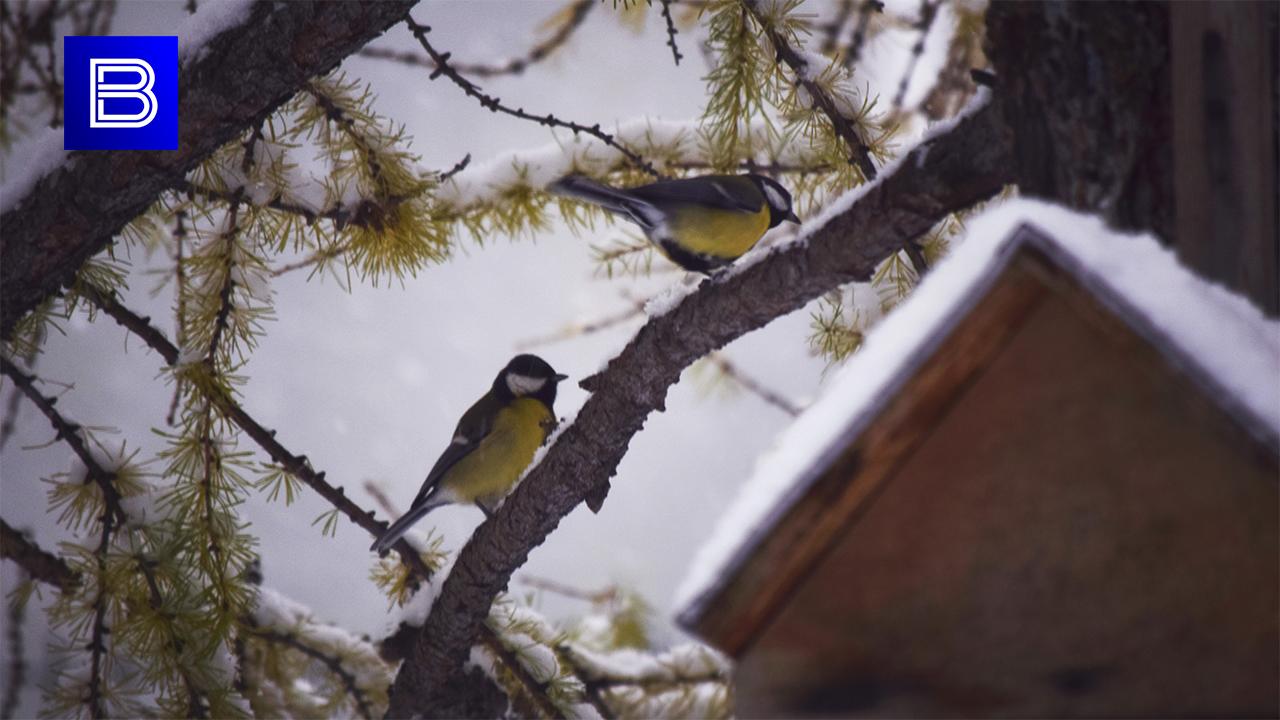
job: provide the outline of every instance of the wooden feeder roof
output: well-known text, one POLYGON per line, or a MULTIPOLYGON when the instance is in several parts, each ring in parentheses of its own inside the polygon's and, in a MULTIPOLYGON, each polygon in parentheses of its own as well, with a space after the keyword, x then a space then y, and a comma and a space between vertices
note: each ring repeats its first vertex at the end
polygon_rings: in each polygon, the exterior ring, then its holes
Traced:
POLYGON ((967 241, 934 269, 919 288, 869 335, 865 346, 840 372, 824 395, 782 435, 775 449, 765 457, 696 559, 677 599, 680 624, 731 655, 740 655, 811 569, 870 504, 868 499, 945 417, 952 405, 1015 333, 1045 294, 1065 295, 1071 306, 1150 357, 1168 374, 1221 410, 1226 422, 1273 464, 1280 455, 1280 323, 1268 320, 1247 301, 1193 275, 1151 237, 1118 235, 1097 220, 1036 201, 1014 200, 971 224, 967 241))

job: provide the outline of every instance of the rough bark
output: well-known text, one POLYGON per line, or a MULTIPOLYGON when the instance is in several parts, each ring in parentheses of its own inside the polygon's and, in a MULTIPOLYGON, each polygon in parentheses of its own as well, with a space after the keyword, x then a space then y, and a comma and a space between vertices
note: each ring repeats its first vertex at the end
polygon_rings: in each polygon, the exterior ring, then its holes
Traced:
POLYGON ((341 60, 402 19, 416 0, 275 3, 262 0, 254 5, 247 21, 216 36, 207 44, 198 59, 184 67, 179 78, 179 150, 169 152, 147 151, 73 152, 67 164, 43 178, 0 221, 0 336, 8 338, 17 320, 68 283, 85 260, 104 248, 118 231, 215 150, 263 118, 296 93, 307 79, 331 71, 341 60))
POLYGON ((832 218, 806 242, 785 247, 729 278, 706 281, 669 313, 651 318, 628 345, 604 370, 580 383, 592 394, 575 420, 493 518, 482 524, 462 551, 393 686, 388 717, 475 715, 477 709, 467 703, 462 668, 492 601, 514 572, 570 511, 610 480, 634 435, 652 411, 663 409, 665 396, 685 368, 704 355, 843 284, 869 278, 878 263, 955 210, 965 208, 998 192, 1011 177, 1008 144, 998 105, 991 105, 964 121, 952 131, 913 151, 902 164, 848 210, 832 218))
POLYGON ((1022 194, 1046 198, 1083 211, 1100 213, 1118 229, 1152 230, 1167 242, 1172 241, 1174 210, 1172 172, 1173 132, 1170 108, 1168 5, 1164 3, 992 2, 986 15, 987 55, 993 64, 1004 105, 1005 119, 1015 136, 1014 151, 1017 181, 1022 194))

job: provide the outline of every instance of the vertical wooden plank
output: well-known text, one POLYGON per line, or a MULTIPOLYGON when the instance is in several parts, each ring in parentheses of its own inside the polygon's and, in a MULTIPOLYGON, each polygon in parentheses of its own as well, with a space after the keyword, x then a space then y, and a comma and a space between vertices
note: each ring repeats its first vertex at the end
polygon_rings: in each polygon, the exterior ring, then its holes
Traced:
POLYGON ((1266 2, 1174 2, 1170 8, 1170 37, 1172 62, 1176 217, 1175 245, 1183 261, 1200 273, 1246 295, 1269 315, 1280 315, 1280 229, 1277 218, 1277 62, 1276 31, 1277 4, 1266 2))

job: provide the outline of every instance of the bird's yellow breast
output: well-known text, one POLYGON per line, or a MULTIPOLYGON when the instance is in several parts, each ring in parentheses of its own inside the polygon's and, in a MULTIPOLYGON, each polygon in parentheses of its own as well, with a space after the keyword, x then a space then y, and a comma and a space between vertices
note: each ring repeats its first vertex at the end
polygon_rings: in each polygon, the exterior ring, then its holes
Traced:
POLYGON ((768 229, 770 216, 767 204, 761 202, 761 209, 756 213, 736 211, 702 209, 691 212, 687 210, 675 213, 669 221, 670 233, 684 249, 699 254, 728 259, 736 259, 752 248, 768 229))
POLYGON ((506 494, 532 460, 538 448, 544 441, 554 418, 544 403, 530 398, 517 398, 501 409, 494 418, 492 429, 480 442, 476 448, 447 472, 440 484, 454 491, 460 501, 483 503, 490 507, 506 494))

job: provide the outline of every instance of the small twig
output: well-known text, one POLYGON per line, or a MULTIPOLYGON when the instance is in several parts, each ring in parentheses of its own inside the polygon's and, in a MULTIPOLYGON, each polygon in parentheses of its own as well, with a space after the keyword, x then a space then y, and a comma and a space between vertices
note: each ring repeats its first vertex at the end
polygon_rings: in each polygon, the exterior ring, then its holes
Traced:
POLYGON ((741 387, 770 405, 793 417, 797 416, 803 411, 800 407, 779 393, 767 387, 755 379, 746 374, 735 365, 721 352, 714 352, 706 357, 722 373, 741 387))
POLYGON ((612 602, 617 599, 619 592, 616 586, 611 585, 601 590, 591 591, 580 589, 554 580, 523 574, 517 579, 521 584, 566 597, 585 601, 598 605, 612 602))
POLYGON ((609 705, 600 692, 600 686, 587 679, 587 675, 577 663, 571 649, 564 644, 556 648, 557 659, 567 665, 582 682, 584 699, 597 711, 604 720, 613 720, 618 716, 609 705))
POLYGON ((10 395, 7 402, 3 419, 0 422, 0 451, 5 446, 11 437, 16 427, 16 419, 21 408, 20 401, 22 396, 21 392, 15 389, 10 395))
POLYGON ((468 153, 448 170, 439 175, 438 181, 442 182, 450 179, 470 165, 472 155, 468 153))
POLYGON ((843 64, 847 69, 858 63, 865 41, 867 27, 873 12, 879 13, 884 11, 884 3, 880 0, 862 0, 854 27, 850 45, 844 56, 843 64))
POLYGON ((57 399, 47 398, 34 387, 34 377, 25 374, 4 356, 0 356, 0 371, 11 377, 15 384, 41 411, 54 427, 58 438, 66 442, 85 466, 89 480, 95 481, 102 490, 104 510, 100 520, 102 524, 99 543, 95 551, 98 572, 97 593, 92 605, 93 617, 90 641, 87 648, 91 651, 89 685, 84 701, 92 718, 106 717, 103 692, 103 656, 106 651, 106 637, 109 632, 106 622, 106 590, 104 580, 107 569, 107 556, 118 517, 122 523, 125 518, 119 495, 113 483, 116 474, 106 470, 91 453, 80 431, 80 426, 65 419, 53 408, 57 399))
POLYGON ((411 16, 406 18, 406 23, 423 48, 433 60, 435 67, 429 76, 432 81, 443 74, 467 94, 480 102, 481 106, 493 112, 498 112, 514 117, 535 122, 548 127, 558 127, 570 130, 576 135, 580 133, 592 136, 623 154, 634 166, 656 178, 664 177, 650 162, 623 145, 612 135, 601 130, 599 124, 587 126, 557 118, 552 114, 538 115, 526 112, 523 108, 514 108, 504 105, 499 98, 486 94, 474 83, 464 77, 448 62, 450 55, 436 50, 425 37, 432 28, 416 23, 411 16))
POLYGON ((919 60, 923 55, 925 43, 936 16, 940 0, 922 0, 921 15, 916 27, 920 34, 911 52, 911 56, 906 69, 901 80, 893 102, 893 108, 895 112, 901 109, 903 104, 910 80, 914 73, 919 60))
POLYGON ((854 0, 841 0, 835 14, 830 22, 820 27, 823 32, 823 38, 820 52, 829 55, 835 51, 838 43, 840 33, 853 12, 854 0))
POLYGON ((670 8, 672 0, 659 0, 662 7, 662 13, 666 24, 667 40, 667 44, 672 50, 675 65, 679 66, 681 60, 683 56, 679 51, 676 42, 676 38, 677 32, 670 8))
POLYGON ((563 718, 564 714, 547 695, 547 683, 542 683, 533 678, 523 666, 516 655, 505 647, 495 631, 486 625, 480 637, 481 644, 499 661, 500 661, 520 684, 529 698, 546 718, 563 718))
MULTIPOLYGON (((454 68, 468 75, 485 78, 511 74, 521 74, 529 67, 547 58, 564 44, 585 19, 591 9, 598 4, 597 0, 576 0, 567 7, 568 19, 558 27, 555 33, 546 40, 533 46, 524 56, 510 59, 497 65, 455 63, 454 68)), ((436 65, 431 59, 412 53, 372 47, 366 47, 359 52, 360 56, 393 61, 408 65, 436 69, 436 65)))
MULTIPOLYGON (((15 717, 22 689, 26 679, 23 638, 23 625, 26 603, 10 601, 7 634, 7 642, 10 658, 7 681, 3 701, 0 705, 0 720, 6 720, 15 717)), ((9 525, 3 525, 3 531, 10 531, 9 525)), ((5 547, 1 540, 0 547, 5 547)), ((19 581, 25 579, 20 576, 19 581)))
MULTIPOLYGON (((284 201, 279 194, 261 206, 263 207, 300 216, 310 223, 320 219, 331 220, 339 229, 349 224, 359 224, 352 211, 339 205, 316 212, 305 206, 284 201)), ((193 184, 184 178, 175 182, 173 188, 176 192, 189 194, 229 203, 237 202, 238 197, 243 201, 243 187, 232 190, 222 190, 193 184)))
POLYGON ((814 81, 808 79, 807 62, 776 28, 769 24, 753 0, 747 0, 744 5, 759 25, 763 28, 779 59, 792 70, 796 83, 808 93, 814 106, 828 117, 836 134, 844 141, 850 150, 849 162, 860 170, 866 180, 876 179, 877 171, 870 156, 870 149, 852 120, 844 115, 839 109, 836 102, 824 88, 814 81))
MULTIPOLYGON (((188 233, 185 225, 186 211, 181 206, 175 213, 175 226, 172 234, 175 245, 175 260, 176 330, 176 338, 179 345, 186 344, 186 307, 187 299, 184 250, 185 239, 188 233)), ((175 425, 178 408, 183 391, 183 384, 180 380, 175 383, 172 397, 166 419, 167 424, 171 427, 175 425)))
POLYGON ((340 659, 308 645, 295 636, 250 624, 249 627, 254 636, 263 640, 284 645, 300 652, 321 663, 342 682, 347 692, 355 702, 361 717, 371 720, 373 715, 364 691, 358 685, 355 676, 343 666, 340 659))
POLYGON ((398 508, 389 498, 386 494, 381 485, 373 481, 366 481, 363 485, 364 489, 372 496, 375 502, 383 511, 389 517, 397 517, 401 514, 398 508))
POLYGON ((93 455, 81 433, 81 426, 66 419, 55 409, 56 398, 45 397, 34 385, 35 377, 24 373, 7 358, 0 355, 0 372, 10 377, 16 386, 48 419, 56 432, 56 438, 65 441, 72 449, 86 469, 88 477, 100 486, 109 515, 118 515, 123 520, 123 512, 119 503, 119 496, 113 484, 115 473, 106 470, 93 455))
MULTIPOLYGON (((274 431, 266 429, 254 419, 230 397, 215 387, 201 389, 210 393, 210 398, 223 414, 239 427, 267 453, 269 457, 287 472, 295 476, 373 537, 379 537, 387 527, 387 523, 375 520, 372 512, 365 510, 346 497, 344 488, 331 486, 325 478, 325 473, 314 470, 306 456, 293 454, 276 440, 274 431)), ((180 352, 149 321, 126 308, 113 296, 107 296, 90 288, 83 293, 87 299, 158 352, 168 366, 176 366, 180 352)), ((431 571, 408 542, 402 539, 393 546, 401 558, 421 580, 431 577, 431 571)))
POLYGON ((904 249, 916 273, 918 278, 923 276, 928 270, 928 264, 918 243, 914 241, 905 244, 904 249))
POLYGON ((20 532, 0 519, 0 557, 10 559, 20 566, 32 579, 66 590, 75 586, 79 581, 78 577, 62 558, 44 550, 20 532))
POLYGON ((644 315, 643 302, 622 311, 605 317, 583 323, 572 324, 552 334, 526 339, 517 343, 517 349, 526 349, 554 343, 580 336, 593 334, 625 323, 631 320, 644 315))
POLYGON ((304 259, 283 265, 271 271, 271 277, 279 277, 287 273, 317 265, 324 261, 341 256, 351 249, 351 243, 343 242, 316 251, 304 259))
MULTIPOLYGON (((188 696, 187 718, 208 718, 208 708, 198 687, 181 663, 184 653, 185 642, 180 634, 176 632, 171 622, 167 622, 165 628, 168 635, 168 642, 175 658, 174 669, 181 677, 188 696)), ((167 620, 171 619, 169 615, 163 611, 164 605, 164 598, 160 589, 160 585, 153 568, 154 562, 141 553, 135 551, 133 559, 148 588, 150 607, 167 620)))

